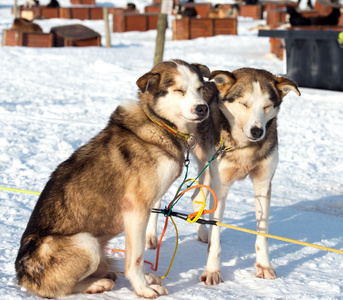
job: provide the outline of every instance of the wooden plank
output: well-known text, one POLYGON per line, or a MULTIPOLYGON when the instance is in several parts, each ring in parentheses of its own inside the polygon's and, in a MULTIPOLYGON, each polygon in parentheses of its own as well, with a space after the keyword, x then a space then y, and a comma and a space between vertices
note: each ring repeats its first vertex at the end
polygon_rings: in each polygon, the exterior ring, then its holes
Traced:
POLYGON ((14 30, 3 30, 3 39, 2 44, 5 46, 14 46, 37 47, 53 47, 53 34, 49 33, 33 32, 21 32, 14 30))
POLYGON ((157 29, 158 16, 159 15, 155 13, 143 14, 125 14, 127 13, 120 14, 120 13, 115 15, 115 17, 113 21, 113 32, 139 31, 145 31, 155 29, 157 29))
POLYGON ((239 11, 240 16, 246 17, 250 17, 256 20, 262 19, 262 5, 241 5, 240 8, 240 13, 239 11))
POLYGON ((96 3, 96 1, 94 0, 71 0, 71 4, 76 5, 95 5, 96 3))
POLYGON ((212 23, 213 19, 207 19, 209 18, 203 19, 190 18, 190 39, 192 39, 202 37, 209 37, 213 36, 212 27, 212 23))
POLYGON ((272 26, 278 26, 281 24, 287 23, 286 22, 286 16, 287 14, 286 9, 282 8, 276 8, 268 10, 267 15, 266 24, 272 26))
POLYGON ((207 37, 224 34, 231 35, 237 35, 237 19, 235 18, 184 18, 180 20, 174 20, 173 25, 173 40, 177 40, 190 39, 201 37, 207 37))
POLYGON ((282 60, 284 55, 284 45, 282 43, 282 39, 280 38, 270 38, 270 49, 271 53, 275 54, 278 58, 282 60))
POLYGON ((103 8, 101 7, 92 7, 94 8, 89 8, 89 19, 92 20, 102 20, 104 15, 103 14, 103 8))
POLYGON ((145 6, 144 9, 144 13, 159 13, 159 7, 161 6, 157 5, 147 5, 149 6, 145 6))
POLYGON ((40 33, 32 33, 24 32, 22 36, 22 46, 31 47, 53 47, 53 36, 52 34, 40 33))
POLYGON ((213 19, 214 27, 214 31, 213 35, 237 35, 237 19, 235 18, 228 18, 224 19, 213 19))
POLYGON ((59 7, 39 7, 39 15, 40 17, 44 17, 45 19, 58 18, 59 18, 59 7))
POLYGON ((202 18, 206 18, 209 12, 212 8, 212 3, 183 3, 182 6, 188 8, 195 8, 199 17, 202 18))

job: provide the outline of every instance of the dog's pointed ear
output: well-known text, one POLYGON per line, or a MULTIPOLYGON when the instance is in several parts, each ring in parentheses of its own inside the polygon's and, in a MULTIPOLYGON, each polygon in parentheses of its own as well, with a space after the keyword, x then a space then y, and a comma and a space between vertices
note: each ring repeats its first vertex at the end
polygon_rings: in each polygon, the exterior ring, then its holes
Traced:
POLYGON ((277 89, 279 89, 282 93, 282 97, 286 96, 292 89, 299 97, 301 95, 300 91, 299 91, 297 83, 285 77, 277 77, 277 81, 278 83, 276 85, 277 89))
POLYGON ((153 93, 156 91, 157 91, 159 85, 160 79, 160 75, 156 73, 154 73, 148 72, 139 78, 136 82, 137 85, 142 93, 147 92, 147 91, 153 93))
POLYGON ((203 77, 208 78, 211 76, 211 72, 209 68, 206 66, 201 64, 193 63, 192 64, 193 66, 197 68, 200 73, 203 77))
POLYGON ((236 81, 236 78, 232 72, 226 71, 217 70, 212 72, 210 77, 209 80, 214 80, 216 85, 222 96, 226 95, 228 90, 233 86, 236 81))

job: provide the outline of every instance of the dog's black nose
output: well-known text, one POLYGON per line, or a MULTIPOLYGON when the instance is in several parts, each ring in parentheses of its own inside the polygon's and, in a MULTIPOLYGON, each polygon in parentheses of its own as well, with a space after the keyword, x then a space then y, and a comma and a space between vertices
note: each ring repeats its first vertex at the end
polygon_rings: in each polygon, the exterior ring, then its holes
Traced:
POLYGON ((253 138, 257 139, 261 137, 263 134, 264 133, 263 129, 262 129, 258 127, 253 127, 251 130, 251 134, 253 138))
POLYGON ((203 116, 207 114, 208 110, 208 106, 206 105, 197 105, 195 109, 196 113, 200 116, 203 116))

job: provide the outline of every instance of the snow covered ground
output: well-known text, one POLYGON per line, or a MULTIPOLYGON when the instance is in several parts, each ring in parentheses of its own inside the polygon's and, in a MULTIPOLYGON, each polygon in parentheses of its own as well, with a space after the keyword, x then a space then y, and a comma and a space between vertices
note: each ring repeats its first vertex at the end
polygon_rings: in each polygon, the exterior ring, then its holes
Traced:
MULTIPOLYGON (((0 47, 0 186, 41 191, 54 168, 105 126, 112 111, 123 99, 136 99, 137 88, 134 82, 152 68, 156 31, 111 34, 112 48, 62 48, 44 49, 17 47, 0 47)), ((343 154, 343 92, 301 88, 301 98, 291 92, 284 100, 279 117, 280 161, 273 183, 270 233, 343 250, 343 154)), ((254 276, 254 236, 227 229, 222 230, 222 273, 225 283, 209 288, 198 280, 205 267, 207 246, 197 240, 194 226, 176 219, 179 232, 179 247, 174 264, 164 283, 170 294, 162 299, 343 299, 343 255, 323 251, 270 239, 270 259, 279 277, 274 281, 259 279, 254 276)), ((221 36, 185 41, 172 41, 171 26, 167 31, 164 59, 178 58, 207 65, 211 69, 233 70, 242 67, 264 68, 276 74, 283 74, 283 62, 269 53, 269 39, 257 37, 257 32, 248 30, 263 21, 239 18, 239 36, 221 36)), ((16 285, 14 262, 22 233, 37 199, 34 195, 0 191, 0 299, 39 299, 16 285)), ((247 180, 235 184, 229 194, 223 222, 255 230, 254 203, 251 183, 247 180)), ((129 283, 121 273, 113 291, 99 295, 71 295, 66 299, 137 299, 129 283)), ((158 276, 165 275, 175 246, 175 232, 170 224, 162 246, 158 276)), ((71 23, 81 23, 94 29, 103 35, 105 31, 103 21, 52 20, 37 21, 47 33, 51 27, 71 23)), ((13 19, 11 12, 12 0, 0 0, 0 31, 11 26, 13 19)), ((178 211, 191 212, 190 196, 184 196, 177 206, 178 211)), ((178 179, 165 196, 164 204, 169 203, 182 179, 178 179)), ((111 247, 124 249, 124 235, 111 241, 111 247)), ((123 256, 110 254, 115 260, 119 272, 123 267, 123 256)), ((108 0, 105 4, 123 6, 127 1, 108 0)), ((155 251, 146 251, 146 259, 155 262, 155 251)), ((191 163, 190 176, 196 176, 195 163, 191 163)), ((163 229, 164 217, 159 218, 159 233, 163 229)), ((145 0, 138 3, 141 10, 149 1, 145 0)), ((68 0, 62 0, 61 5, 69 5, 68 0)))

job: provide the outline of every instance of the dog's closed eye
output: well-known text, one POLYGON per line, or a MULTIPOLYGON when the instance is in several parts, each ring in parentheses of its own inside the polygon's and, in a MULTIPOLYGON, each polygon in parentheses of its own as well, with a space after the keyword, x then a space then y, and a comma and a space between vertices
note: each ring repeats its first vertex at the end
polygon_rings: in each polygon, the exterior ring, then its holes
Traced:
POLYGON ((185 91, 181 89, 175 89, 174 92, 177 92, 183 94, 181 95, 185 95, 185 91))

